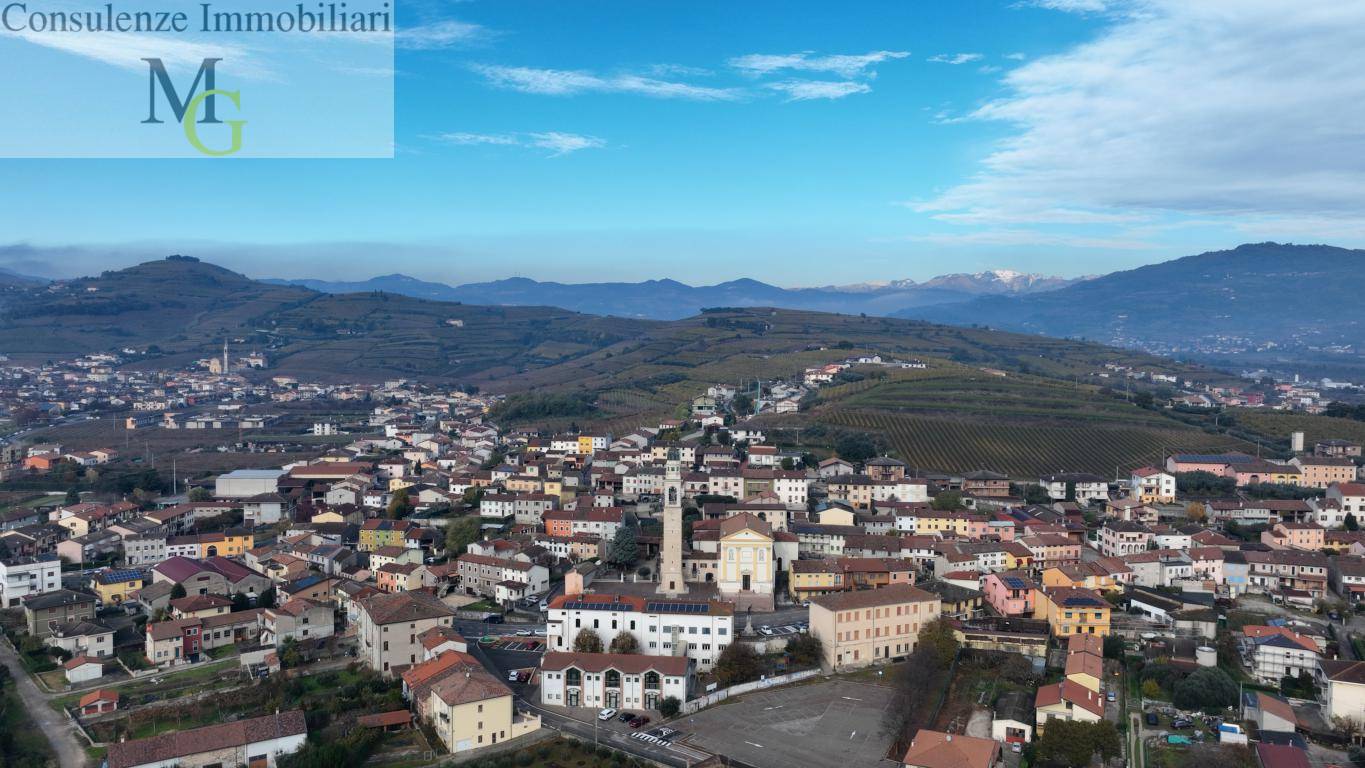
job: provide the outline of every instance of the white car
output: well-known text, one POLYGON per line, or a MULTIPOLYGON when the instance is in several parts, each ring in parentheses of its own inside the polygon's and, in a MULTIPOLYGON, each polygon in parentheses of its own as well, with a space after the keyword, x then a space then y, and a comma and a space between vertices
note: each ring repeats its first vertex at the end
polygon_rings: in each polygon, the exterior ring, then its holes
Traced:
POLYGON ((517 636, 525 637, 529 637, 533 634, 531 630, 527 629, 523 629, 516 632, 517 636))
POLYGON ((612 708, 604 708, 598 714, 598 720, 603 721, 611 720, 616 714, 617 710, 612 708))
POLYGON ((519 682, 519 674, 517 670, 510 670, 508 674, 508 682, 519 682))

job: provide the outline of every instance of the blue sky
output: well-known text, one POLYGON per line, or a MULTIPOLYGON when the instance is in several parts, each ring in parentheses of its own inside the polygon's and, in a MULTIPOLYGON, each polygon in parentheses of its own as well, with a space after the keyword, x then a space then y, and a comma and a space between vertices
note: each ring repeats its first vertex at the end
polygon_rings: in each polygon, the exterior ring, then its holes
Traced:
POLYGON ((396 69, 396 154, 393 160, 0 160, 0 266, 65 277, 183 251, 259 277, 358 279, 396 271, 453 283, 517 275, 574 282, 669 277, 696 284, 747 276, 789 287, 909 278, 998 267, 1062 275, 1096 274, 1250 241, 1275 240, 1361 245, 1365 23, 1360 5, 1312 0, 1291 7, 1271 0, 1011 0, 1007 2, 549 2, 474 0, 399 4, 396 69))

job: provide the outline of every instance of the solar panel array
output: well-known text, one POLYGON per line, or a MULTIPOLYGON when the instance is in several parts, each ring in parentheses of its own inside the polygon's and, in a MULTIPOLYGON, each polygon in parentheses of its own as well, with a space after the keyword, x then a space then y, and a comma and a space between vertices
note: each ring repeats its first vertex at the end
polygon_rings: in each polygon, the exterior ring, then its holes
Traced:
POLYGON ((574 601, 565 603, 564 608, 570 610, 603 610, 610 611, 626 609, 630 608, 629 604, 625 604, 610 602, 598 602, 574 601))
POLYGON ((1027 583, 1023 578, 1015 576, 1009 576, 1002 579, 1007 587, 1013 589, 1023 589, 1027 588, 1027 583))
POLYGON ((650 612, 694 614, 704 614, 709 612, 710 608, 709 604, 705 603, 682 603, 650 602, 646 604, 646 610, 650 612))
POLYGON ((143 572, 135 569, 123 569, 107 571, 100 576, 103 583, 118 583, 136 580, 143 578, 143 572))

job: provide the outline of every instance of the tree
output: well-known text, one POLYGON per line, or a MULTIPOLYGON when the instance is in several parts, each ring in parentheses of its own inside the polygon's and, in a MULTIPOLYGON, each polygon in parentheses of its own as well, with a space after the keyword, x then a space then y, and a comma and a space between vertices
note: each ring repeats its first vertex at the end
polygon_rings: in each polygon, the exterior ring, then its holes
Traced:
POLYGON ((1023 490, 1023 496, 1026 503, 1043 505, 1051 503, 1052 499, 1046 488, 1037 484, 1027 484, 1023 490))
POLYGON ((74 487, 70 487, 66 493, 64 503, 65 506, 72 506, 81 503, 81 498, 79 490, 74 487))
POLYGON ((753 397, 747 393, 739 393, 732 399, 732 408, 735 414, 741 416, 745 416, 752 413, 754 405, 753 397))
POLYGON ((1103 654, 1105 658, 1114 659, 1122 659, 1126 651, 1126 645, 1124 639, 1120 636, 1111 634, 1105 637, 1103 643, 1103 654))
POLYGON ((880 451, 880 446, 876 439, 871 434, 860 432, 850 432, 839 435, 834 441, 833 446, 836 454, 847 461, 855 463, 863 462, 878 455, 880 451))
POLYGON ((176 583, 172 588, 169 594, 169 599, 174 600, 186 597, 187 593, 185 588, 181 583, 176 583))
POLYGON ((239 612, 249 610, 251 606, 249 597, 245 594, 241 592, 235 592, 232 597, 232 601, 231 612, 239 612))
POLYGON ((286 639, 281 645, 279 655, 279 660, 282 668, 287 669, 297 667, 302 664, 303 660, 302 654, 295 639, 291 637, 286 639))
POLYGON ((783 470, 787 471, 791 471, 795 469, 795 460, 789 456, 782 459, 780 465, 783 470))
POLYGON ((1209 709, 1226 707, 1236 704, 1238 700, 1238 686, 1223 669, 1216 667, 1202 667, 1174 685, 1172 691, 1172 701, 1178 707, 1185 709, 1209 709))
POLYGON ((938 663, 945 667, 951 664, 958 651, 958 643, 954 629, 949 623, 941 617, 930 622, 922 627, 918 636, 918 647, 926 649, 938 663))
POLYGON ((1148 679, 1142 683, 1141 692, 1143 697, 1149 699, 1154 699, 1163 698, 1164 693, 1159 683, 1154 679, 1148 679))
POLYGON ((759 677, 762 670, 759 656, 750 644, 739 642, 731 642, 722 652, 716 662, 713 672, 720 685, 729 686, 751 681, 759 677))
POLYGON ((212 495, 208 489, 201 486, 196 486, 189 491, 187 495, 188 500, 192 502, 202 502, 212 500, 212 495))
POLYGON ((1044 733, 1037 743, 1037 755, 1041 763, 1068 768, 1083 768, 1091 763, 1093 756, 1098 753, 1105 762, 1121 752, 1121 739, 1113 723, 1106 720, 1091 723, 1053 719, 1048 722, 1044 733))
POLYGON ((270 586, 259 595, 257 601, 257 607, 264 608, 271 608, 275 607, 276 597, 276 590, 274 586, 270 586))
POLYGON ((446 534, 445 549, 449 556, 454 557, 464 553, 470 544, 478 540, 480 529, 480 519, 475 516, 467 516, 450 521, 446 528, 446 534))
POLYGON ((1358 520, 1353 512, 1348 512, 1343 521, 1344 528, 1349 531, 1356 531, 1360 528, 1358 520))
POLYGON ((610 652, 614 654, 635 654, 639 652, 639 646, 638 641, 634 635, 626 630, 621 630, 612 641, 610 647, 610 652))
POLYGON ((399 488, 392 496, 386 511, 388 519, 395 520, 404 518, 412 514, 413 508, 406 488, 399 488))
POLYGON ((659 712, 665 718, 672 718, 677 716, 681 709, 681 703, 676 696, 668 696, 659 702, 659 712))
POLYGON ((578 653, 592 653, 597 654, 603 652, 603 644, 601 638, 594 630, 585 627, 581 629, 575 638, 574 643, 574 651, 578 653))
POLYGON ((633 525, 622 524, 618 528, 610 546, 607 556, 608 563, 623 570, 629 569, 638 559, 638 547, 635 529, 633 525))
POLYGON ((962 494, 957 491, 949 491, 945 490, 940 492, 934 496, 931 502, 932 509, 940 511, 949 511, 962 509, 962 494))
POLYGON ((808 634, 801 634, 791 638, 786 647, 786 652, 794 666, 803 667, 810 667, 820 664, 823 658, 823 644, 819 637, 808 634))
POLYGON ((1207 508, 1203 503, 1197 502, 1190 502, 1186 508, 1186 515, 1189 520, 1196 523, 1201 523, 1205 521, 1207 517, 1207 508))

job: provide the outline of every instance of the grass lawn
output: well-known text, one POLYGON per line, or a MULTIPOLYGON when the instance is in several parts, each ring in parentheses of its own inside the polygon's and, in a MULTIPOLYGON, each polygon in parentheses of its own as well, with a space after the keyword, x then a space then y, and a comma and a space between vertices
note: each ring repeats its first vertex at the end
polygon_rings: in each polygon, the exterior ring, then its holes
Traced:
MULTIPOLYGON (((626 755, 623 762, 614 762, 611 758, 614 751, 606 747, 596 750, 590 745, 580 743, 570 739, 556 738, 515 752, 513 764, 527 768, 613 768, 620 768, 624 766, 639 766, 644 764, 626 755)), ((499 758, 492 758, 487 761, 476 761, 465 765, 480 766, 488 765, 499 758)))
POLYGON ((55 692, 62 691, 67 688, 67 681, 64 669, 56 669, 36 675, 50 691, 55 692))

